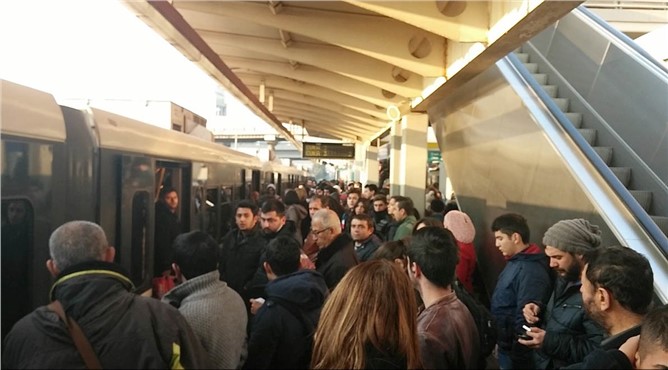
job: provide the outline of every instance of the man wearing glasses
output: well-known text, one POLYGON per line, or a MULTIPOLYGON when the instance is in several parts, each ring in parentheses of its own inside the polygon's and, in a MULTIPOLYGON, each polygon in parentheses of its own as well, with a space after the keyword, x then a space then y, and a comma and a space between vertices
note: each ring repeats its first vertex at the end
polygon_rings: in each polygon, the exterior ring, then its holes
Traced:
POLYGON ((322 274, 330 291, 332 291, 349 269, 358 264, 358 260, 355 253, 352 239, 346 234, 341 231, 340 219, 334 211, 327 209, 321 209, 314 214, 312 219, 311 228, 312 233, 316 239, 316 243, 319 249, 318 257, 316 261, 316 270, 322 274))

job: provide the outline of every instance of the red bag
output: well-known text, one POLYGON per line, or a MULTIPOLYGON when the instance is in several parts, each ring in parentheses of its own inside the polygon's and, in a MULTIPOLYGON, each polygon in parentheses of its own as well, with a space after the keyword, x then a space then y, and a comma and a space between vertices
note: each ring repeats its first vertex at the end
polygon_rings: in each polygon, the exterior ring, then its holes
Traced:
POLYGON ((154 298, 161 299, 164 295, 166 293, 170 290, 175 286, 174 276, 168 275, 158 277, 154 277, 152 281, 152 290, 154 298))

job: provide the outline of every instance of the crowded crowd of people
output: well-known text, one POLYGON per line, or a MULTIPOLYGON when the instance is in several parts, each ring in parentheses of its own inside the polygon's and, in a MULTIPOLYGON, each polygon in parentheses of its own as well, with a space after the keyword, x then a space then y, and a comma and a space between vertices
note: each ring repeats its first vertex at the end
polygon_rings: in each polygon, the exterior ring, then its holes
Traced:
POLYGON ((653 274, 646 257, 628 248, 602 245, 600 228, 584 219, 565 219, 554 224, 542 236, 542 245, 532 243, 527 220, 520 214, 501 214, 489 225, 497 248, 506 261, 484 311, 490 315, 493 335, 488 336, 481 324, 481 310, 471 310, 471 301, 484 295, 475 285, 477 266, 474 220, 458 206, 454 196, 444 201, 437 184, 426 189, 426 210, 416 210, 412 199, 371 184, 326 182, 310 182, 277 194, 273 184, 253 199, 236 202, 231 230, 218 241, 203 231, 178 232, 181 226, 171 211, 179 202, 173 188, 162 192, 156 212, 164 224, 159 233, 168 241, 156 240, 156 276, 172 278, 175 286, 163 295, 145 297, 135 294, 127 273, 114 261, 115 253, 98 224, 82 221, 70 221, 54 231, 49 241, 50 258, 46 267, 56 280, 51 291, 52 304, 39 308, 16 323, 2 345, 3 368, 78 368, 85 367, 132 368, 168 368, 419 369, 471 369, 485 367, 505 369, 610 368, 668 368, 668 310, 653 306, 653 274), (487 353, 489 338, 494 338, 493 353, 487 353))

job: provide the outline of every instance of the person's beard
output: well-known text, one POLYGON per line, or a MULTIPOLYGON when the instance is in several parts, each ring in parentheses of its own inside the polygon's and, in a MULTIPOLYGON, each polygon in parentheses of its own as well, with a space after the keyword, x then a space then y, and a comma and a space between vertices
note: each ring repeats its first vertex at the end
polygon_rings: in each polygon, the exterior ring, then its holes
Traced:
POLYGON ((568 268, 564 271, 565 273, 563 276, 564 279, 569 282, 575 282, 580 280, 581 268, 580 264, 575 259, 568 268))

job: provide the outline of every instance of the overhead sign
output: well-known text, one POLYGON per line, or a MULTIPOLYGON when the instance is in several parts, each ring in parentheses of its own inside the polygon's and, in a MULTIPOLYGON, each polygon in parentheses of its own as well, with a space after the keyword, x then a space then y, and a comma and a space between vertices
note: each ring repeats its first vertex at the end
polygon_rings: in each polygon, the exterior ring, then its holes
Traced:
POLYGON ((336 159, 355 159, 355 144, 339 143, 323 143, 303 142, 303 158, 336 159))

